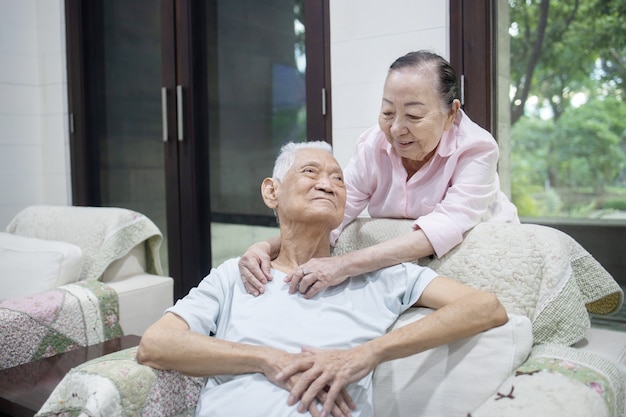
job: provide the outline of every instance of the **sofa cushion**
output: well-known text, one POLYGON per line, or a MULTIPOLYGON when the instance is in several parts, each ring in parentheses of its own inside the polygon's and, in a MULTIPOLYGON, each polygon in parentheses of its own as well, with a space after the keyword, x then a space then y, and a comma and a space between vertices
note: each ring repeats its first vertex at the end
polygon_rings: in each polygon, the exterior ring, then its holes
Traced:
MULTIPOLYGON (((376 416, 394 417, 416 415, 433 417, 466 416, 468 411, 476 408, 494 393, 504 380, 527 359, 532 347, 532 325, 526 316, 509 314, 509 320, 505 325, 483 332, 471 337, 445 345, 408 357, 384 363, 378 366, 374 373, 374 404, 376 416)), ((424 317, 434 311, 426 308, 413 308, 402 314, 391 329, 400 328, 424 317)))
POLYGON ((82 250, 77 246, 68 242, 46 240, 34 238, 29 238, 8 233, 0 233, 0 300, 20 297, 45 291, 55 287, 78 281, 83 263, 82 250))

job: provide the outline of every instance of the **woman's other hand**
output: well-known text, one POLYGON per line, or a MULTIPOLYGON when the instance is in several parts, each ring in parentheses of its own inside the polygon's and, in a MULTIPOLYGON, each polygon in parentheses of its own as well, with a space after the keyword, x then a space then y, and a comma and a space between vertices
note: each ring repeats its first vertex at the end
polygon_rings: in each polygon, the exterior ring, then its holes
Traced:
POLYGON ((273 279, 270 272, 271 266, 270 244, 264 240, 250 246, 242 256, 238 263, 240 274, 246 291, 252 295, 257 296, 264 293, 266 283, 273 279))

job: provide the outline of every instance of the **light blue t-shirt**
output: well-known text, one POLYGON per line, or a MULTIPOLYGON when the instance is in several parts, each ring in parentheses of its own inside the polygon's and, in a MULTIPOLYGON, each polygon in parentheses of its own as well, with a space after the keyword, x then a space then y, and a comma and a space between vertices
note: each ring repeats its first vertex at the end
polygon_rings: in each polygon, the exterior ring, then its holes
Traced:
MULTIPOLYGON (((272 269, 273 281, 267 283, 265 294, 255 297, 247 293, 242 283, 236 258, 227 261, 211 271, 207 277, 185 297, 167 310, 178 315, 186 321, 192 331, 239 343, 274 347, 289 352, 300 352, 303 345, 324 349, 347 349, 383 335, 400 314, 416 302, 426 287, 437 275, 433 270, 410 263, 405 263, 348 279, 339 285, 324 290, 309 300, 298 293, 288 294, 288 284, 282 282, 286 274, 272 269)), ((201 393, 195 416, 205 417, 214 416, 262 416, 301 417, 294 406, 287 406, 288 392, 270 382, 261 374, 210 377, 201 393)), ((347 390, 357 405, 354 417, 373 417, 371 379, 371 374, 358 382, 348 385, 347 390)))

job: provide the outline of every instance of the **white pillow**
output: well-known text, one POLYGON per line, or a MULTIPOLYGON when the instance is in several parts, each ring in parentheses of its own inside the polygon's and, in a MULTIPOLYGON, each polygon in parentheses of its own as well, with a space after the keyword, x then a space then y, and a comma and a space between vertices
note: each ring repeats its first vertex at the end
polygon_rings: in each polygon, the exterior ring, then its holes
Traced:
POLYGON ((0 299, 10 299, 37 293, 62 285, 78 281, 83 262, 83 256, 81 248, 71 243, 33 238, 6 233, 0 233, 0 299))
MULTIPOLYGON (((409 357, 383 363, 375 369, 373 378, 374 390, 373 397, 376 417, 424 416, 433 417, 465 417, 493 394, 507 377, 526 360, 532 347, 532 326, 530 320, 525 316, 509 314, 509 320, 505 325, 483 332, 471 337, 426 351, 409 357)), ((426 308, 412 308, 400 316, 391 329, 401 327, 420 319, 434 311, 426 308)))

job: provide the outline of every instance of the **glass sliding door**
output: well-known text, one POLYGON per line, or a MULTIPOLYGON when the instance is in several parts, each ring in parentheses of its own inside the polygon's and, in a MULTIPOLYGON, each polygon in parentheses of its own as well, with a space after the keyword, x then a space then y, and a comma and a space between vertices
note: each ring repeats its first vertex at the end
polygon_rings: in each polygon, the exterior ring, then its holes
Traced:
POLYGON ((250 243, 278 234, 272 214, 262 203, 259 192, 260 182, 271 173, 274 158, 283 142, 322 139, 329 140, 330 114, 321 107, 329 93, 326 26, 327 1, 289 0, 251 1, 201 0, 96 0, 74 1, 66 0, 69 103, 74 129, 71 134, 73 204, 123 207, 143 212, 158 225, 165 237, 161 256, 166 272, 175 279, 175 298, 183 296, 209 272, 210 267, 241 253, 250 243))

